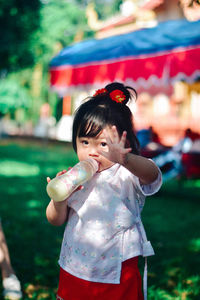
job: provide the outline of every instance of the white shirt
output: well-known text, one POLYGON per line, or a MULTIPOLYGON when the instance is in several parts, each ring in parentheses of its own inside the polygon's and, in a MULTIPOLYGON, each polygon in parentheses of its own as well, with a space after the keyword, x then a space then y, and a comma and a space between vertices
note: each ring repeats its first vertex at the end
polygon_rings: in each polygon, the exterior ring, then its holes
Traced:
POLYGON ((113 283, 117 284, 120 283, 121 267, 122 262, 130 258, 140 255, 146 256, 155 255, 151 243, 147 241, 145 232, 141 221, 140 214, 145 202, 145 196, 154 194, 158 191, 162 183, 161 171, 155 182, 149 185, 141 186, 138 178, 121 165, 115 164, 110 168, 95 174, 91 180, 84 184, 84 189, 78 191, 72 194, 68 200, 68 205, 70 209, 68 220, 65 229, 59 261, 60 267, 69 273, 79 278, 96 282, 113 283))

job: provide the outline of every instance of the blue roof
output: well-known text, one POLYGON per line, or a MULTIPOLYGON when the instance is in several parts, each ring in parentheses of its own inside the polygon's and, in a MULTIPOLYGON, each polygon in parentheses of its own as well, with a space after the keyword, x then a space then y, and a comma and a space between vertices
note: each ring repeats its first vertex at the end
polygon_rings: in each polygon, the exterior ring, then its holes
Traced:
POLYGON ((146 55, 165 51, 169 51, 175 48, 200 45, 200 21, 190 22, 184 19, 179 20, 172 20, 159 23, 158 26, 151 28, 147 28, 124 34, 110 37, 98 40, 94 39, 83 41, 65 48, 56 56, 50 61, 50 67, 53 67, 65 65, 76 65, 100 61, 109 60, 131 56, 146 55))

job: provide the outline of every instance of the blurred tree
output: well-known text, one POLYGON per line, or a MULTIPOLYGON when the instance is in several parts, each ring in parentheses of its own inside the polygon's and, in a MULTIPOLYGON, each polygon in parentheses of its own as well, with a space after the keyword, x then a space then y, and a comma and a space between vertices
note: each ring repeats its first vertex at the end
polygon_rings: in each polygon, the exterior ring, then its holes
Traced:
POLYGON ((122 4, 123 0, 96 0, 92 1, 88 1, 88 2, 92 2, 94 3, 95 9, 98 14, 100 20, 102 20, 108 18, 108 17, 113 15, 119 12, 120 6, 122 4))
MULTIPOLYGON (((16 86, 24 87, 28 91, 30 104, 29 109, 29 117, 36 120, 41 104, 48 101, 52 107, 52 111, 55 113, 57 98, 55 94, 49 93, 48 74, 48 65, 52 57, 64 47, 83 38, 93 37, 94 33, 88 28, 85 12, 85 10, 90 0, 33 0, 29 1, 25 0, 0 0, 0 39, 1 43, 0 52, 0 78, 5 83, 7 79, 10 85, 10 79, 12 76, 12 81, 16 81, 16 86)), ((120 0, 94 0, 99 16, 103 19, 117 11, 121 2, 120 0)), ((12 98, 16 94, 12 94, 12 98)))
POLYGON ((6 112, 12 111, 18 108, 28 108, 30 101, 27 91, 24 87, 19 85, 15 80, 11 79, 7 80, 4 79, 0 81, 0 112, 3 114, 8 113, 6 112))
POLYGON ((53 113, 56 114, 56 100, 57 96, 55 94, 49 93, 48 72, 48 66, 51 59, 56 54, 64 47, 72 43, 79 32, 82 32, 82 37, 88 37, 93 35, 87 24, 84 7, 78 5, 75 0, 74 1, 58 0, 43 0, 40 12, 40 28, 34 33, 31 45, 31 48, 34 53, 36 58, 34 67, 32 71, 32 79, 31 88, 32 96, 36 99, 33 110, 36 115, 41 105, 41 101, 50 103, 53 113))
POLYGON ((56 0, 43 0, 43 4, 40 10, 40 26, 34 35, 31 46, 37 58, 37 63, 41 62, 44 64, 48 64, 51 57, 63 47, 73 42, 75 36, 79 30, 84 31, 84 35, 87 36, 91 34, 91 31, 88 27, 84 9, 80 6, 76 4, 76 1, 56 0))
POLYGON ((0 70, 13 71, 22 67, 26 67, 32 65, 34 59, 33 54, 29 47, 33 32, 37 29, 40 23, 39 17, 40 1, 38 0, 33 0, 29 1, 25 0, 0 0, 0 39, 1 43, 0 52, 0 70))
MULTIPOLYGON (((85 31, 84 35, 91 34, 87 29, 87 25, 84 10, 75 3, 76 1, 57 0, 34 0, 30 1, 22 0, 0 0, 0 39, 1 43, 0 52, 0 77, 4 85, 7 81, 10 87, 10 77, 12 77, 12 82, 15 82, 17 86, 24 86, 29 92, 29 98, 32 97, 33 101, 30 107, 30 117, 36 119, 41 103, 49 100, 55 103, 55 96, 49 96, 48 73, 48 64, 53 55, 63 47, 72 42, 77 31, 81 29, 85 31)), ((13 99, 13 103, 17 103, 18 99, 13 99)), ((16 97, 14 92, 11 97, 16 97)), ((1 101, 6 101, 5 96, 1 101)), ((11 106, 4 105, 10 109, 11 106)), ((0 89, 4 86, 1 84, 0 89)))
POLYGON ((27 67, 33 66, 39 59, 43 63, 47 62, 55 51, 56 43, 60 43, 63 47, 72 42, 77 31, 81 28, 87 33, 85 14, 83 8, 78 6, 75 1, 57 0, 34 0, 30 1, 24 0, 0 0, 0 39, 1 43, 0 54, 0 70, 6 72, 4 71, 10 72, 27 67))

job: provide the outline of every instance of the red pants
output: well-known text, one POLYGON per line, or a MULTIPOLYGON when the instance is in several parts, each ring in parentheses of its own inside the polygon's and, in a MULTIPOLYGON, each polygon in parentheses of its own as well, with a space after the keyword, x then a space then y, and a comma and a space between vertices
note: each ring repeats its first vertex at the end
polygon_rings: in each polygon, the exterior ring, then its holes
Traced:
POLYGON ((57 295, 57 300, 120 300, 143 300, 142 286, 140 273, 138 267, 138 258, 136 257, 128 260, 122 263, 122 270, 121 275, 120 284, 114 284, 104 283, 92 282, 75 277, 65 271, 61 267, 60 272, 59 283, 57 295))

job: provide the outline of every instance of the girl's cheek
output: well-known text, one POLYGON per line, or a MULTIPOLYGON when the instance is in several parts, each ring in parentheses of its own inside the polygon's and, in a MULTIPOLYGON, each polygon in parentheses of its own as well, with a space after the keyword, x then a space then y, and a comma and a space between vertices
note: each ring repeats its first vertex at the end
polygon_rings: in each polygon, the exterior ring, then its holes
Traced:
POLYGON ((105 147, 104 148, 103 146, 102 151, 106 152, 110 151, 109 150, 107 146, 105 147))

